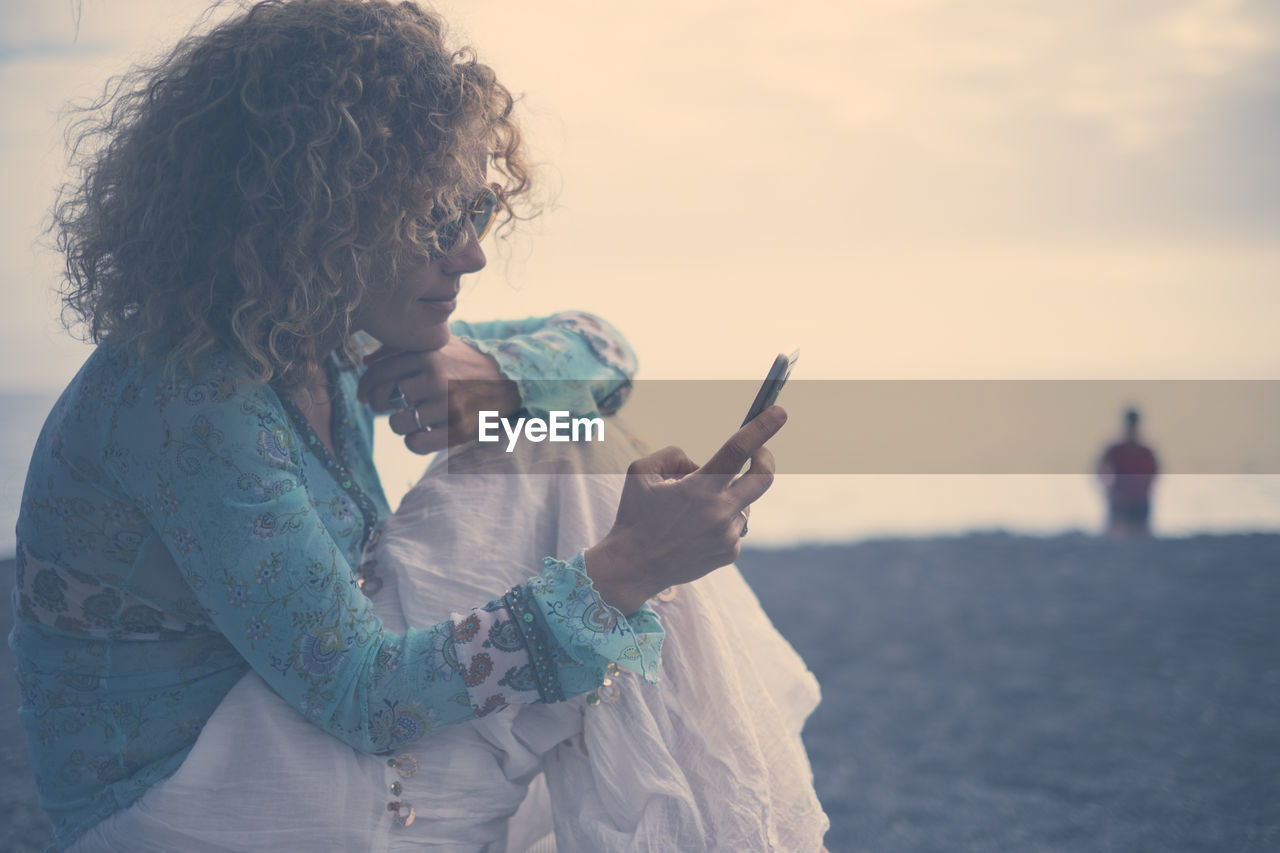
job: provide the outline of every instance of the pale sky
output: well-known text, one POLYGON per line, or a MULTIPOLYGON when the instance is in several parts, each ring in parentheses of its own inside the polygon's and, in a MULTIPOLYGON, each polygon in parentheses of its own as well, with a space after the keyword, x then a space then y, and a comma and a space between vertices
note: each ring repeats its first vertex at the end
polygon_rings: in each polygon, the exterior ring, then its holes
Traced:
MULTIPOLYGON (((625 4, 596 0, 456 0, 438 7, 523 100, 529 133, 555 205, 507 246, 490 248, 491 265, 465 292, 460 317, 522 316, 573 307, 598 311, 621 326, 641 354, 642 377, 750 378, 763 371, 778 350, 803 349, 797 376, 812 378, 1273 378, 1280 374, 1280 348, 1273 344, 1280 289, 1280 6, 1266 0, 1081 0, 1068 4, 989 0, 804 0, 787 4, 734 0, 625 4)), ((4 110, 0 247, 9 309, 0 318, 0 388, 60 386, 86 352, 64 340, 55 318, 56 259, 32 247, 63 166, 56 111, 67 98, 95 93, 109 74, 172 42, 205 5, 183 0, 83 0, 78 36, 70 2, 8 0, 0 12, 0 89, 4 110)))

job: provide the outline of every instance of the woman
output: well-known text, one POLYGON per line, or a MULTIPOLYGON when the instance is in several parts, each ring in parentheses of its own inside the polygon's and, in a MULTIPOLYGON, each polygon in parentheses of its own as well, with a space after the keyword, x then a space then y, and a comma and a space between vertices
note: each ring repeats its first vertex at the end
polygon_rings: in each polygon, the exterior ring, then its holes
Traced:
POLYGON ((497 203, 510 215, 529 185, 510 97, 486 66, 443 47, 440 21, 409 4, 339 0, 272 1, 179 46, 161 65, 132 77, 80 142, 100 141, 54 214, 59 243, 67 258, 66 306, 99 344, 51 412, 33 455, 18 526, 17 620, 13 634, 29 750, 59 849, 172 775, 227 692, 250 670, 318 729, 362 752, 393 752, 446 725, 476 719, 508 705, 551 703, 598 687, 612 662, 654 679, 662 630, 645 602, 652 594, 733 561, 747 506, 768 488, 773 462, 762 445, 784 422, 776 408, 747 426, 701 469, 673 448, 637 462, 608 535, 460 618, 391 632, 377 619, 352 570, 387 508, 372 465, 368 402, 384 409, 399 389, 412 404, 392 419, 417 451, 431 450, 460 435, 474 409, 567 408, 587 413, 626 379, 573 323, 550 321, 506 346, 473 347, 452 337, 448 322, 461 276, 484 265, 479 235, 497 203), (442 394, 447 378, 503 379, 465 409, 442 394), (553 386, 580 399, 521 399, 515 378, 579 379, 553 386), (510 638, 501 673, 480 644, 491 630, 510 638), (384 346, 364 375, 355 354, 358 331, 384 346), (486 164, 502 178, 503 202, 486 185, 486 164))
MULTIPOLYGON (((307 723, 252 672, 240 681, 214 712, 181 768, 126 810, 90 829, 73 851, 244 853, 287 848, 330 853, 401 850, 491 853, 553 850, 572 851, 817 851, 826 828, 799 731, 819 699, 816 681, 764 614, 737 570, 730 568, 662 593, 652 602, 665 630, 660 684, 615 669, 597 690, 567 702, 511 708, 443 731, 384 758, 354 751, 307 723)), ((625 478, 602 473, 634 456, 614 417, 604 442, 511 457, 500 448, 473 443, 439 458, 380 531, 361 566, 375 610, 388 628, 436 622, 498 584, 518 583, 541 553, 565 553, 608 532, 625 478), (498 461, 503 473, 477 473, 498 461), (485 554, 481 568, 470 557, 485 554)))

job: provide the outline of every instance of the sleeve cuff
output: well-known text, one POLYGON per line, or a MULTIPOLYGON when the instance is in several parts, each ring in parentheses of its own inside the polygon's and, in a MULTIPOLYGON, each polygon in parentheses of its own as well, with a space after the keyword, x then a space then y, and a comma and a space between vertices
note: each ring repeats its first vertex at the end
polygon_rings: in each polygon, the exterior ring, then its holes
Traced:
POLYGON ((521 343, 508 340, 485 340, 459 337, 466 343, 494 360, 501 375, 517 385, 522 407, 534 417, 548 417, 551 411, 567 411, 581 415, 590 415, 597 411, 595 401, 585 381, 573 379, 546 379, 545 365, 537 364, 545 355, 521 343))
MULTIPOLYGON (((583 687, 584 692, 602 683, 608 663, 614 663, 639 675, 652 685, 657 683, 664 632, 657 615, 647 603, 628 617, 601 600, 585 570, 584 553, 580 552, 569 561, 546 558, 544 571, 528 583, 527 589, 553 641, 566 651, 571 658, 589 671, 594 682, 583 687)), ((565 689, 567 695, 582 691, 565 689)))
POLYGON ((549 320, 550 325, 576 333, 588 343, 597 358, 604 364, 616 370, 629 380, 635 376, 638 366, 636 355, 620 332, 601 317, 581 311, 565 311, 552 316, 549 320))
POLYGON ((529 335, 528 340, 512 339, 478 339, 463 335, 456 337, 495 361, 500 374, 517 385, 523 408, 533 416, 546 418, 553 411, 567 411, 577 415, 611 414, 621 407, 629 393, 631 385, 629 377, 601 359, 588 340, 572 330, 551 328, 529 335))

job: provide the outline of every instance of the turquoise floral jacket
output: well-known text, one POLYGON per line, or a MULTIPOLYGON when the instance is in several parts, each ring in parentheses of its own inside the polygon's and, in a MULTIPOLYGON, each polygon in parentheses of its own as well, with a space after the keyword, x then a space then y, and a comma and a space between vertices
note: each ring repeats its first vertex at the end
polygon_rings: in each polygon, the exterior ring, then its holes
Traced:
MULTIPOLYGON (((169 379, 125 348, 100 344, 54 406, 35 448, 17 526, 16 624, 9 641, 17 656, 23 723, 42 801, 60 848, 176 770, 220 700, 251 667, 305 717, 359 751, 388 752, 447 724, 476 718, 511 704, 556 701, 597 687, 610 660, 653 676, 662 632, 648 607, 624 619, 594 595, 579 558, 529 567, 533 580, 450 622, 395 634, 383 630, 354 574, 366 544, 389 511, 372 460, 372 413, 354 399, 359 368, 330 359, 334 453, 330 453, 295 407, 269 385, 250 383, 231 357, 212 355, 196 374, 169 379)), ((513 323, 455 324, 453 331, 491 355, 526 394, 552 388, 559 399, 524 398, 534 412, 559 407, 587 415, 617 407, 635 369, 634 355, 614 329, 591 315, 570 313, 513 323), (535 379, 570 380, 530 386, 535 379)))

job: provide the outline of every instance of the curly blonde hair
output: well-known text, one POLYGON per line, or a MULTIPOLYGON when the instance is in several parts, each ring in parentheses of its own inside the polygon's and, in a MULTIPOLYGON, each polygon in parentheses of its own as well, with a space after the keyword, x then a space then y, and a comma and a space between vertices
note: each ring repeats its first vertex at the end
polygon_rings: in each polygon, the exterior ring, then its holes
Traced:
POLYGON ((193 370, 200 355, 221 346, 235 350, 253 379, 300 387, 311 367, 337 346, 352 355, 351 315, 366 293, 392 281, 400 263, 440 253, 439 228, 459 216, 459 189, 475 180, 476 157, 483 154, 503 179, 503 226, 517 216, 513 204, 530 189, 530 171, 512 115, 514 98, 469 48, 447 48, 443 20, 414 3, 379 0, 266 0, 204 34, 188 35, 163 61, 119 77, 67 132, 79 179, 64 187, 53 210, 52 232, 65 259, 64 322, 69 330, 82 324, 95 344, 105 339, 133 344, 147 357, 193 370))

